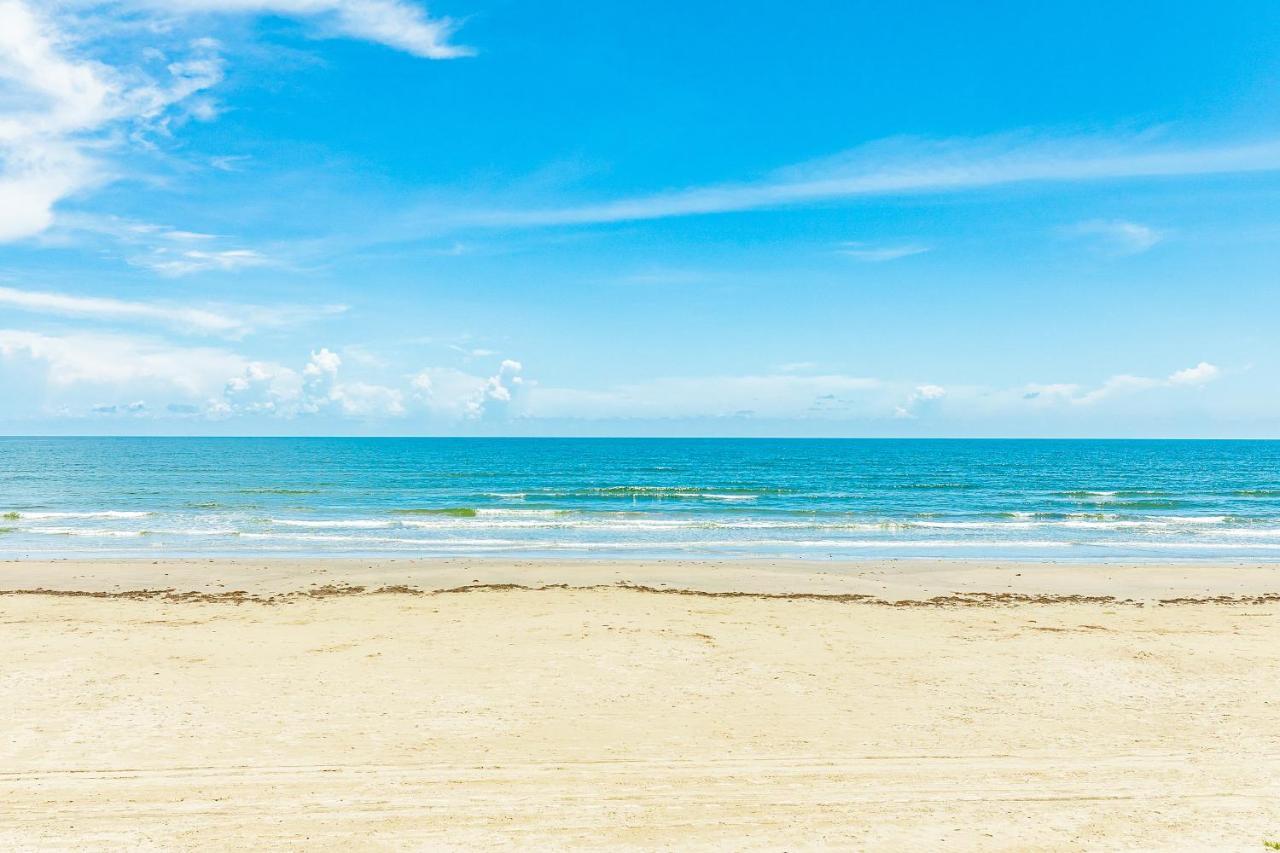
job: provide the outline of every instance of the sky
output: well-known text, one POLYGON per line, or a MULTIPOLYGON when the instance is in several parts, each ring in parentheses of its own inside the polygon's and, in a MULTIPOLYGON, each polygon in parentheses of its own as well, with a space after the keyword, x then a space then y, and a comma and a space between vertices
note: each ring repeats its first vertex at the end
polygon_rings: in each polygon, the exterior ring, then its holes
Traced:
POLYGON ((739 2, 447 0, 0 0, 0 434, 1280 437, 1280 3, 1188 3, 739 2))

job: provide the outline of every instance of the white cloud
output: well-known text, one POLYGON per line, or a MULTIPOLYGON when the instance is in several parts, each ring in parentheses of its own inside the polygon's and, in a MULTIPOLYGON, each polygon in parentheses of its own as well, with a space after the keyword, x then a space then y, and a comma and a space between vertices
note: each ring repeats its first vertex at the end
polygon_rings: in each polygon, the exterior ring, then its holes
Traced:
POLYGON ((930 247, 912 244, 885 246, 872 246, 862 242, 854 241, 849 241, 840 244, 840 248, 836 250, 838 254, 848 256, 860 261, 873 263, 890 261, 906 257, 922 254, 930 251, 930 247))
POLYGON ((362 418, 383 417, 397 417, 405 414, 404 393, 396 388, 360 381, 343 381, 338 377, 344 361, 338 354, 327 348, 311 352, 310 359, 302 371, 304 393, 299 407, 303 411, 312 413, 322 411, 336 406, 344 415, 362 418))
POLYGON ((1106 400, 1125 397, 1155 389, 1165 389, 1203 386, 1219 377, 1221 371, 1217 366, 1203 361, 1192 367, 1176 371, 1165 378, 1148 377, 1125 374, 1114 375, 1095 388, 1086 391, 1076 384, 1032 384, 1025 387, 1022 394, 1023 399, 1034 401, 1039 405, 1061 403, 1079 406, 1091 406, 1106 400))
POLYGON ((278 265, 276 261, 257 250, 240 247, 227 247, 225 239, 219 235, 124 219, 120 217, 71 213, 60 216, 55 228, 44 238, 47 243, 57 244, 67 242, 74 238, 105 236, 115 243, 127 247, 130 252, 125 258, 131 265, 149 269, 167 277, 178 277, 209 270, 231 272, 247 268, 278 265))
MULTIPOLYGON (((247 415, 262 415, 287 418, 326 412, 357 418, 399 417, 406 414, 403 390, 367 382, 339 380, 341 358, 326 348, 315 351, 301 372, 275 362, 256 360, 223 348, 180 346, 152 338, 115 334, 48 335, 20 330, 0 330, 0 368, 9 376, 36 374, 43 397, 60 411, 73 414, 203 417, 217 419, 247 415), (147 402, 141 409, 130 401, 147 402)), ((0 413, 31 402, 25 399, 0 400, 0 413)))
POLYGON ((943 141, 892 139, 867 144, 834 157, 784 168, 755 182, 698 186, 667 192, 572 206, 525 209, 497 209, 450 215, 451 222, 483 227, 531 227, 620 222, 771 208, 859 197, 964 191, 1027 182, 1077 182, 1142 177, 1164 177, 1280 170, 1280 140, 1191 146, 1164 143, 1148 134, 1122 138, 1035 138, 1023 134, 943 141))
POLYGON ((1108 250, 1123 254, 1139 254, 1150 249, 1163 240, 1164 234, 1150 226, 1139 223, 1121 220, 1091 220, 1082 222, 1064 229, 1064 233, 1070 236, 1092 237, 1098 239, 1108 250))
POLYGON ((319 23, 334 34, 378 43, 425 58, 448 59, 473 55, 473 49, 449 43, 458 24, 446 18, 430 18, 420 6, 408 0, 125 0, 122 5, 174 14, 185 13, 230 14, 268 14, 299 18, 318 19, 319 23))
POLYGON ((245 249, 234 249, 211 251, 193 249, 176 252, 160 248, 149 255, 131 258, 130 263, 151 269, 164 275, 176 277, 209 270, 230 271, 267 265, 270 261, 257 251, 245 249))
POLYGON ((135 70, 118 68, 75 55, 79 45, 60 29, 52 16, 58 6, 38 7, 24 0, 0 0, 0 88, 7 94, 0 112, 0 242, 35 235, 50 226, 57 201, 109 179, 110 172, 97 151, 113 144, 109 131, 127 125, 135 136, 147 130, 167 131, 171 108, 220 81, 223 72, 212 43, 198 41, 189 45, 187 57, 167 64, 162 77, 146 76, 135 70))
POLYGON ((96 180, 96 168, 73 138, 75 134, 100 125, 114 116, 119 89, 95 63, 71 61, 60 52, 56 37, 23 1, 1 0, 0 5, 0 86, 7 96, 0 117, 0 242, 39 233, 53 221, 53 205, 62 197, 96 180))
POLYGON ((180 327, 193 327, 201 332, 228 333, 243 331, 244 327, 241 320, 203 309, 169 306, 99 297, 82 297, 46 292, 26 291, 0 286, 0 304, 30 311, 76 317, 88 317, 100 319, 153 321, 180 327))
POLYGON ((221 397, 212 397, 205 402, 205 413, 210 417, 225 417, 238 414, 265 414, 289 416, 295 415, 302 406, 303 396, 303 383, 300 376, 292 369, 268 362, 252 361, 245 365, 240 373, 229 378, 224 385, 221 397))
POLYGON ((1219 368, 1205 361, 1161 378, 1119 373, 1094 388, 1073 383, 1037 384, 1014 388, 920 384, 837 374, 785 374, 657 378, 590 389, 544 386, 525 379, 521 363, 506 359, 489 376, 446 367, 427 368, 397 382, 378 381, 379 375, 347 376, 350 367, 334 349, 316 348, 300 368, 255 358, 221 347, 187 347, 143 336, 77 333, 58 335, 0 329, 0 387, 21 390, 0 396, 0 417, 55 412, 71 417, 224 418, 245 417, 354 419, 364 421, 410 418, 426 423, 519 420, 588 420, 599 421, 717 419, 840 423, 925 418, 956 424, 988 418, 1001 423, 1032 413, 1085 419, 1128 406, 1145 413, 1177 411, 1179 399, 1221 376, 1219 368))
POLYGON ((304 374, 309 377, 335 376, 342 363, 340 356, 326 348, 311 352, 310 360, 304 370, 304 374))
POLYGON ((238 337, 260 328, 292 325, 343 312, 346 308, 340 305, 298 306, 236 306, 192 307, 163 302, 142 302, 103 297, 89 297, 38 291, 30 291, 0 286, 0 304, 31 312, 96 320, 153 323, 172 327, 180 331, 238 337))
POLYGON ((932 384, 918 385, 909 395, 902 405, 895 407, 894 417, 901 419, 912 419, 918 417, 918 409, 926 407, 931 403, 945 397, 947 393, 945 388, 932 384))
POLYGON ((331 393, 331 398, 339 404, 344 414, 359 417, 382 416, 399 416, 405 414, 403 393, 399 390, 385 386, 359 382, 351 382, 336 385, 331 393))
POLYGON ((135 397, 141 391, 177 392, 185 397, 199 397, 220 392, 229 378, 244 373, 250 361, 224 349, 209 347, 182 347, 147 338, 108 334, 75 334, 56 336, 18 330, 0 330, 0 360, 25 359, 41 368, 47 386, 56 390, 85 385, 95 392, 118 391, 135 397))
MULTIPOLYGON (((58 3, 29 0, 0 0, 0 183, 0 242, 32 237, 51 227, 57 203, 118 177, 118 167, 109 160, 118 150, 153 148, 153 140, 170 135, 178 119, 214 120, 220 109, 206 93, 223 79, 224 65, 217 42, 192 28, 199 16, 235 14, 274 14, 315 20, 332 34, 378 42, 419 56, 440 59, 466 55, 471 51, 448 42, 455 25, 447 19, 430 19, 420 7, 406 0, 68 0, 58 3), (122 52, 144 60, 133 64, 108 65, 94 43, 118 38, 123 31, 152 40, 146 49, 122 52)), ((191 250, 149 264, 163 273, 177 275, 207 269, 235 269, 264 262, 253 250, 233 248, 220 250, 191 250)))
POLYGON ((1203 361, 1192 367, 1177 371, 1169 376, 1168 383, 1175 385, 1184 385, 1199 386, 1215 380, 1220 374, 1220 369, 1214 365, 1203 361))
POLYGON ((509 359, 501 362, 497 373, 486 378, 448 367, 427 368, 412 377, 411 384, 418 397, 432 412, 453 419, 477 419, 503 415, 513 401, 515 394, 524 384, 522 363, 509 359))

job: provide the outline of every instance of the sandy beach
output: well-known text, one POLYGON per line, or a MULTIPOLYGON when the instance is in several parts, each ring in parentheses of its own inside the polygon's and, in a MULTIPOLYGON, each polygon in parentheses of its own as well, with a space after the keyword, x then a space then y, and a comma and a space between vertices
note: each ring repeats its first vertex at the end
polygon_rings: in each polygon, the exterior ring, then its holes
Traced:
POLYGON ((0 562, 0 641, 7 652, 0 697, 0 847, 134 849, 346 848, 925 849, 1260 849, 1280 835, 1280 565, 1083 565, 897 562, 865 563, 173 560, 0 562))

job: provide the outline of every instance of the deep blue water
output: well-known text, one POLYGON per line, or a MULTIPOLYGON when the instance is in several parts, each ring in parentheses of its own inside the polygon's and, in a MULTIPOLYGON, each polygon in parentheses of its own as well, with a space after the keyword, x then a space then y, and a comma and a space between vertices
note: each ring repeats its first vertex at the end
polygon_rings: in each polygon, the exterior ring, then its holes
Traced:
POLYGON ((1160 558, 1280 558, 1280 441, 933 440, 0 438, 0 552, 3 556, 308 554, 863 557, 869 556, 1014 557, 1034 559, 1160 558))

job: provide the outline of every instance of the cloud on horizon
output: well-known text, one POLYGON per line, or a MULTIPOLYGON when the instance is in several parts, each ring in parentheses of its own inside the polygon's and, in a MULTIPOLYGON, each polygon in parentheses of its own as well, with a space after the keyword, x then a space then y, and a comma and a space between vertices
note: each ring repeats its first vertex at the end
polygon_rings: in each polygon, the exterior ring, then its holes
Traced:
MULTIPOLYGON (((756 375, 666 377, 593 389, 558 387, 527 379, 522 363, 504 358, 490 374, 446 366, 424 368, 409 374, 373 370, 357 362, 354 376, 339 351, 317 347, 300 367, 252 357, 226 347, 184 346, 148 336, 85 332, 54 334, 0 328, 0 379, 31 391, 30 398, 41 401, 41 415, 69 419, 119 417, 218 421, 242 417, 299 418, 317 416, 369 423, 429 424, 611 422, 689 422, 699 420, 776 421, 891 424, 899 420, 955 424, 991 417, 1002 419, 1052 411, 1075 419, 1157 390, 1180 396, 1203 388, 1223 376, 1220 367, 1204 361, 1159 378, 1117 374, 1095 387, 1066 383, 1000 388, 915 383, 833 373, 782 372, 756 375)), ((1178 406, 1176 395, 1142 404, 1152 412, 1178 406)), ((20 414, 0 403, 0 421, 20 414)), ((29 403, 21 420, 37 416, 29 403)))

